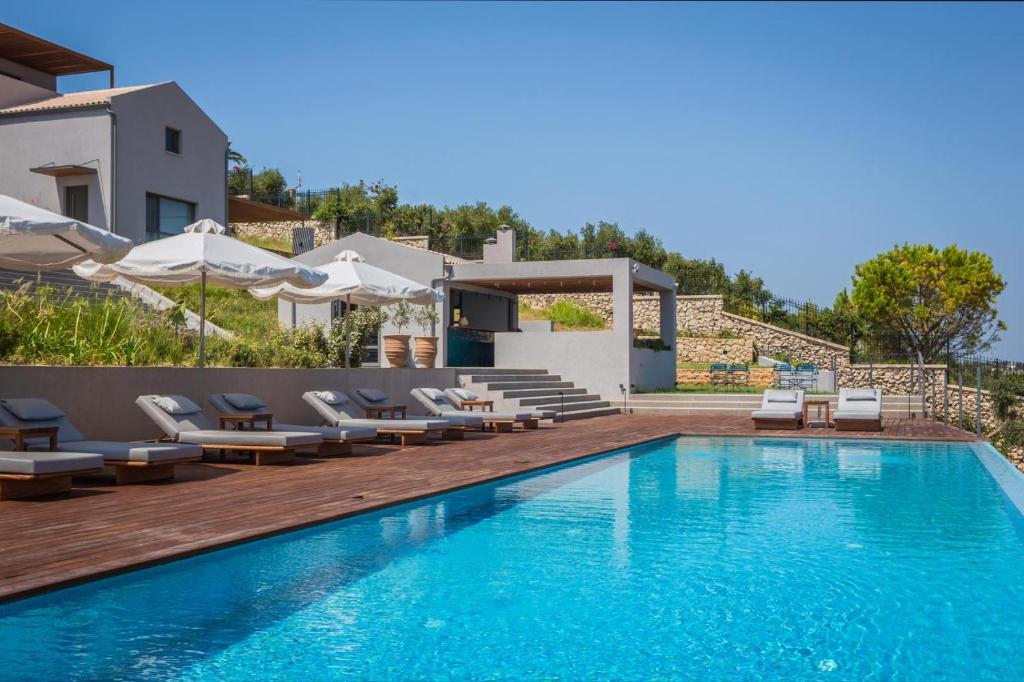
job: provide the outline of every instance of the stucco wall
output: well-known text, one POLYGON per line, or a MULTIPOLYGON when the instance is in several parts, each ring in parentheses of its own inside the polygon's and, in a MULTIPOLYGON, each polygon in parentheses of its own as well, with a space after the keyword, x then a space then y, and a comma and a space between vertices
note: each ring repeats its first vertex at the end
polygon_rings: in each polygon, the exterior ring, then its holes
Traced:
POLYGON ((69 113, 41 113, 0 117, 0 192, 52 211, 63 213, 63 185, 87 185, 89 195, 88 219, 95 226, 109 229, 110 217, 110 119, 104 109, 92 108, 69 113), (98 173, 59 178, 33 173, 29 169, 51 163, 58 165, 75 164, 96 168, 98 173))
POLYGON ((457 385, 455 369, 332 369, 192 368, 153 368, 6 366, 0 368, 0 397, 39 397, 49 400, 61 408, 84 434, 91 439, 141 439, 159 435, 157 429, 134 403, 138 395, 158 392, 183 394, 202 404, 212 419, 216 413, 206 404, 205 397, 214 392, 243 392, 257 395, 265 400, 276 418, 284 422, 307 424, 319 424, 317 414, 300 399, 304 391, 332 388, 346 391, 359 387, 376 387, 388 393, 394 400, 409 405, 410 414, 423 414, 408 392, 415 387, 451 387, 457 385))
POLYGON ((588 332, 508 332, 495 334, 495 367, 534 369, 543 368, 595 393, 605 396, 619 396, 619 384, 628 385, 631 381, 629 370, 629 355, 612 330, 588 332))
POLYGON ((57 90, 57 77, 0 57, 0 71, 8 73, 23 79, 25 82, 52 92, 57 90))
POLYGON ((211 218, 221 223, 226 223, 226 161, 227 137, 176 83, 167 83, 118 95, 113 98, 111 106, 117 115, 117 146, 118 164, 116 197, 117 209, 116 224, 118 233, 139 242, 145 239, 146 215, 146 194, 150 192, 171 198, 195 203, 195 219, 211 218), (181 155, 165 151, 165 127, 181 130, 181 155))

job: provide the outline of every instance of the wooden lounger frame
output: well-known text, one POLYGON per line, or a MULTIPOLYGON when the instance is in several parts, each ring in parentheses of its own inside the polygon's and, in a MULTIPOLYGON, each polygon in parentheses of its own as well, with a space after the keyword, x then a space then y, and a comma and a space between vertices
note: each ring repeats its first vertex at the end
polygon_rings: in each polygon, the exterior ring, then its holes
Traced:
POLYGON ((489 427, 493 428, 494 432, 501 433, 505 433, 512 432, 516 424, 521 424, 524 430, 539 429, 539 418, 531 418, 519 420, 506 420, 492 419, 487 417, 485 412, 474 412, 473 416, 483 416, 483 428, 485 429, 489 427))
POLYGON ((130 484, 173 479, 175 475, 175 466, 180 464, 201 462, 201 456, 165 460, 153 462, 112 460, 104 460, 104 465, 114 468, 115 480, 116 485, 130 484))
POLYGON ((219 451, 222 458, 228 452, 234 451, 248 455, 254 464, 258 466, 293 462, 296 457, 296 450, 304 446, 300 445, 289 447, 277 446, 226 444, 200 444, 203 450, 219 451))
POLYGON ((755 430, 799 430, 802 426, 802 417, 793 417, 795 418, 775 419, 753 418, 755 430))
POLYGON ((834 426, 836 431, 870 431, 879 432, 883 430, 881 418, 873 419, 833 419, 834 426))
POLYGON ((70 492, 72 486, 71 482, 72 476, 86 475, 100 473, 103 469, 86 469, 63 473, 31 474, 0 473, 0 500, 8 500, 66 493, 70 492))

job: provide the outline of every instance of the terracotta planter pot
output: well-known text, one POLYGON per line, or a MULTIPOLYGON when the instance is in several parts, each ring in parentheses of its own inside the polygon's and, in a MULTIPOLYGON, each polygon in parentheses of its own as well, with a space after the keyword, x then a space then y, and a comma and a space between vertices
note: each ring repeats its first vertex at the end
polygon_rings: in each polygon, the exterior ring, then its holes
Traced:
POLYGON ((384 335, 384 352, 390 366, 395 367, 405 367, 409 358, 409 335, 384 335))
POLYGON ((435 364, 438 346, 438 337, 429 337, 417 336, 415 339, 415 363, 418 368, 433 368, 435 364))

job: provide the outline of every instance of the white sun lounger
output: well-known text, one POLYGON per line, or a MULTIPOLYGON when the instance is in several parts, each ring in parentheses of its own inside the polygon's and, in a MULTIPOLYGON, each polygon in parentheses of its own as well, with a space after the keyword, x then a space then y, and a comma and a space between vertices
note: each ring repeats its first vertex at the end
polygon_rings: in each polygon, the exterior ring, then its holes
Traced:
POLYGON ((305 392, 302 397, 320 416, 326 424, 340 426, 345 428, 363 426, 375 427, 379 435, 386 435, 398 438, 402 446, 425 442, 427 435, 432 434, 443 438, 444 432, 451 427, 447 422, 431 419, 400 420, 384 419, 368 419, 357 417, 354 412, 355 404, 344 392, 335 390, 320 390, 305 392))
MULTIPOLYGON (((511 412, 498 412, 488 411, 476 413, 484 418, 486 424, 493 427, 496 432, 511 432, 516 424, 520 424, 525 429, 534 429, 538 428, 540 417, 535 416, 532 410, 511 412)), ((443 402, 438 402, 436 398, 433 398, 437 410, 448 412, 452 411, 460 413, 464 411, 463 401, 471 401, 478 400, 479 396, 468 389, 460 388, 449 388, 442 392, 443 402)), ((429 398, 437 395, 433 393, 427 393, 429 398)))
POLYGON ((199 406, 184 396, 176 395, 144 395, 135 400, 137 404, 172 441, 198 445, 204 450, 247 452, 257 466, 294 461, 296 450, 300 448, 318 448, 322 441, 322 436, 316 433, 283 431, 232 431, 215 429, 199 406))
MULTIPOLYGON (((389 395, 377 389, 369 388, 355 388, 349 394, 351 400, 367 414, 375 407, 394 405, 389 395)), ((482 427, 482 419, 450 418, 446 416, 432 415, 428 418, 434 421, 442 421, 446 423, 447 427, 444 432, 443 438, 447 440, 463 440, 466 427, 482 427)))
POLYGON ((24 452, 0 451, 0 500, 18 499, 71 492, 72 476, 101 473, 104 462, 103 457, 97 454, 66 452, 24 452))
MULTIPOLYGON (((59 452, 96 454, 102 456, 104 465, 113 469, 117 485, 173 479, 176 465, 200 461, 203 452, 198 446, 170 443, 138 443, 88 440, 70 421, 60 409, 44 399, 29 398, 25 399, 0 399, 0 424, 7 426, 54 426, 58 428, 57 440, 59 452)), ((49 445, 45 439, 33 439, 28 442, 29 448, 36 451, 48 449, 49 445)))
POLYGON ((881 389, 865 389, 841 389, 836 412, 832 416, 836 431, 882 431, 881 412, 882 393, 881 389))
POLYGON ((761 408, 751 414, 756 429, 777 429, 796 430, 801 427, 803 418, 803 406, 805 394, 803 390, 766 390, 763 395, 761 408))
MULTIPOLYGON (((317 453, 326 457, 351 453, 353 442, 374 440, 377 436, 376 428, 366 426, 352 426, 343 428, 336 426, 316 426, 281 423, 271 417, 272 422, 269 430, 319 434, 323 440, 317 453)), ((249 414, 265 414, 268 410, 267 403, 257 396, 239 393, 214 393, 207 398, 210 403, 220 414, 244 415, 249 414)))

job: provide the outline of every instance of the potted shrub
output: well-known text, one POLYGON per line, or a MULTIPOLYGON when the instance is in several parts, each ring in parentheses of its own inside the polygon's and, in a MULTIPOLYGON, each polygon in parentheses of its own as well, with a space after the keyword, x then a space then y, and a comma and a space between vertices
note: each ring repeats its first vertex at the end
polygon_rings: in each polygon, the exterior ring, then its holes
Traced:
POLYGON ((410 305, 406 301, 402 301, 391 307, 386 319, 392 323, 397 330, 398 334, 390 334, 384 335, 384 352, 390 366, 395 367, 403 367, 407 364, 409 357, 409 345, 410 335, 401 333, 404 328, 410 324, 412 311, 410 305))
MULTIPOLYGON (((438 343, 438 336, 415 336, 415 363, 418 368, 431 368, 435 365, 438 343)), ((424 334, 429 334, 433 326, 438 322, 440 317, 434 305, 419 306, 414 315, 415 321, 424 334)))

